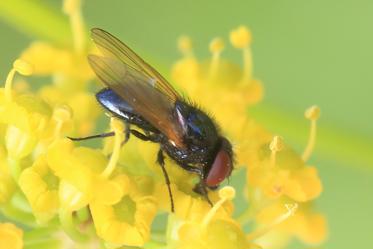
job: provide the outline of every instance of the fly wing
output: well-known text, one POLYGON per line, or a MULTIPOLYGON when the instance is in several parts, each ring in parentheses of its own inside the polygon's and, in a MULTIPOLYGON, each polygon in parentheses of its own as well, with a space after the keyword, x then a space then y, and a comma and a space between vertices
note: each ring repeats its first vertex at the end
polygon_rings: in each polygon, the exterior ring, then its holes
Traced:
POLYGON ((106 31, 98 28, 91 29, 91 36, 94 42, 99 49, 105 57, 114 58, 118 59, 129 67, 143 74, 149 78, 153 79, 152 86, 158 89, 167 96, 174 101, 181 97, 178 94, 162 75, 159 73, 126 45, 117 38, 106 31))
POLYGON ((90 55, 88 60, 92 68, 100 80, 127 102, 133 107, 135 111, 165 135, 179 147, 184 147, 182 139, 183 134, 183 130, 181 126, 174 115, 174 101, 170 98, 172 97, 160 89, 155 87, 156 81, 143 72, 137 70, 117 58, 112 58, 90 55))

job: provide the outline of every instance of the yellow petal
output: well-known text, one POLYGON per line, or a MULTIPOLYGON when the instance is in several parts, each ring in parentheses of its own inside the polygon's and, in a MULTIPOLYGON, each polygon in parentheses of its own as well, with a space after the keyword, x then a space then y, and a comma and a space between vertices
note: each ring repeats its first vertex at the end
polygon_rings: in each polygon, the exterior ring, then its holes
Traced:
POLYGON ((119 202, 122 197, 124 194, 122 186, 116 182, 115 181, 111 181, 101 177, 96 177, 95 180, 94 189, 95 187, 94 193, 95 193, 94 197, 94 201, 100 203, 104 205, 113 205, 119 202))
POLYGON ((22 249, 23 247, 23 231, 14 225, 10 223, 0 223, 0 246, 5 249, 5 248, 14 249, 22 249))
POLYGON ((322 187, 320 179, 318 176, 316 168, 312 167, 305 167, 302 169, 298 170, 292 174, 291 179, 286 183, 284 191, 289 197, 299 202, 303 202, 311 200, 318 197, 322 191, 322 187))
POLYGON ((59 198, 62 208, 67 210, 70 211, 74 211, 78 210, 82 208, 88 204, 92 197, 91 196, 89 191, 89 193, 80 191, 80 190, 73 185, 68 182, 64 180, 61 180, 59 190, 59 198))
POLYGON ((24 131, 14 126, 8 126, 5 139, 6 146, 8 153, 9 157, 13 158, 14 159, 19 159, 24 157, 31 153, 35 146, 37 142, 37 138, 30 133, 24 131))

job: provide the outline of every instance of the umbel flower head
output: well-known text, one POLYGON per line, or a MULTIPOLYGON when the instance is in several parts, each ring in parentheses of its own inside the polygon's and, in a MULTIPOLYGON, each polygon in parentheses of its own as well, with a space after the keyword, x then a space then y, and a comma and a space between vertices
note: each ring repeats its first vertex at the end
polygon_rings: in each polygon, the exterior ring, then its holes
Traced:
POLYGON ((90 146, 69 140, 67 136, 77 137, 91 135, 94 131, 102 112, 94 98, 95 90, 99 89, 86 60, 86 56, 92 49, 87 45, 79 0, 65 0, 64 12, 69 16, 74 40, 74 48, 62 48, 43 41, 36 41, 23 51, 19 59, 15 60, 0 94, 0 214, 8 220, 0 225, 0 247, 6 245, 10 248, 22 248, 23 244, 36 248, 119 248, 126 246, 145 248, 204 248, 232 249, 237 248, 283 248, 294 236, 308 245, 320 244, 325 238, 327 233, 326 218, 315 208, 313 201, 322 193, 322 185, 316 167, 307 163, 315 144, 317 121, 321 112, 316 105, 312 107, 305 114, 311 125, 309 141, 302 155, 298 155, 280 136, 269 133, 249 115, 250 107, 260 102, 264 93, 263 83, 254 77, 251 48, 252 34, 247 27, 241 26, 231 32, 229 38, 231 45, 243 54, 243 67, 226 60, 222 56, 226 45, 223 38, 214 38, 209 47, 212 57, 205 61, 199 60, 194 53, 191 38, 181 36, 178 45, 183 57, 171 68, 170 78, 180 90, 210 113, 233 144, 235 155, 235 168, 231 177, 246 175, 244 191, 240 192, 232 186, 224 186, 208 194, 213 206, 192 190, 198 178, 166 157, 166 167, 170 180, 176 212, 171 212, 168 192, 161 168, 154 162, 159 145, 132 138, 125 144, 124 123, 112 116, 109 129, 113 136, 90 146), (44 85, 37 90, 28 86, 26 77, 50 75, 50 84, 44 85), (236 203, 245 203, 241 213, 235 213, 236 203))

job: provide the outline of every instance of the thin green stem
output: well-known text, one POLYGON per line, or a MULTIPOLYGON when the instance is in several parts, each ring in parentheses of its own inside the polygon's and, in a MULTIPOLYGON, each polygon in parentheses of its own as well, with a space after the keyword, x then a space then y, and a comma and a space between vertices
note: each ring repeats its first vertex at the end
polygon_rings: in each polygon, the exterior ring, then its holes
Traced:
POLYGON ((5 205, 1 205, 3 206, 0 208, 1 213, 8 218, 15 221, 19 222, 28 226, 35 226, 35 219, 33 215, 29 213, 23 211, 9 204, 5 205))
MULTIPOLYGON (((360 134, 356 131, 346 129, 339 125, 335 124, 326 124, 322 118, 318 122, 318 127, 317 142, 315 148, 315 153, 330 159, 334 161, 341 162, 347 165, 351 165, 367 167, 373 169, 373 159, 371 151, 373 147, 373 138, 365 134, 360 134)), ((302 115, 296 116, 290 112, 271 105, 261 104, 257 106, 249 109, 249 115, 273 132, 280 134, 291 144, 299 148, 303 147, 307 140, 308 129, 308 120, 305 120, 302 115)))
POLYGON ((45 240, 39 241, 29 242, 25 241, 24 248, 25 249, 60 249, 62 244, 60 240, 61 239, 52 239, 50 238, 45 240))
POLYGON ((34 37, 47 40, 60 45, 71 45, 71 33, 67 17, 63 15, 61 10, 48 5, 48 1, 34 0, 14 0, 10 1, 0 1, 0 18, 7 22, 19 30, 34 37))
POLYGON ((30 243, 37 241, 40 241, 46 239, 44 238, 49 238, 51 234, 56 232, 59 229, 56 227, 48 227, 46 228, 39 228, 24 232, 24 238, 23 236, 24 241, 26 241, 30 243))

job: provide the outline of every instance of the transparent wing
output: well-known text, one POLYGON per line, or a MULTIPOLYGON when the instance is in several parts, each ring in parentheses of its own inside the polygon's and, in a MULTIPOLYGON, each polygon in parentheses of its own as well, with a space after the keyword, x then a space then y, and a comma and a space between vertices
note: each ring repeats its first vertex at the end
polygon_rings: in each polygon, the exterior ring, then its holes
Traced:
POLYGON ((178 147, 183 147, 182 137, 183 135, 183 130, 181 126, 174 117, 174 102, 162 91, 154 87, 154 80, 146 75, 142 72, 140 72, 119 60, 115 58, 102 57, 94 55, 90 55, 88 58, 89 63, 99 79, 128 103, 140 115, 175 143, 178 147))
POLYGON ((147 63, 126 45, 117 38, 106 31, 98 28, 91 29, 91 36, 94 42, 99 49, 105 57, 114 58, 119 60, 123 63, 147 76, 149 78, 153 79, 152 83, 153 87, 158 89, 165 94, 171 99, 175 101, 180 97, 178 94, 162 75, 147 63))

